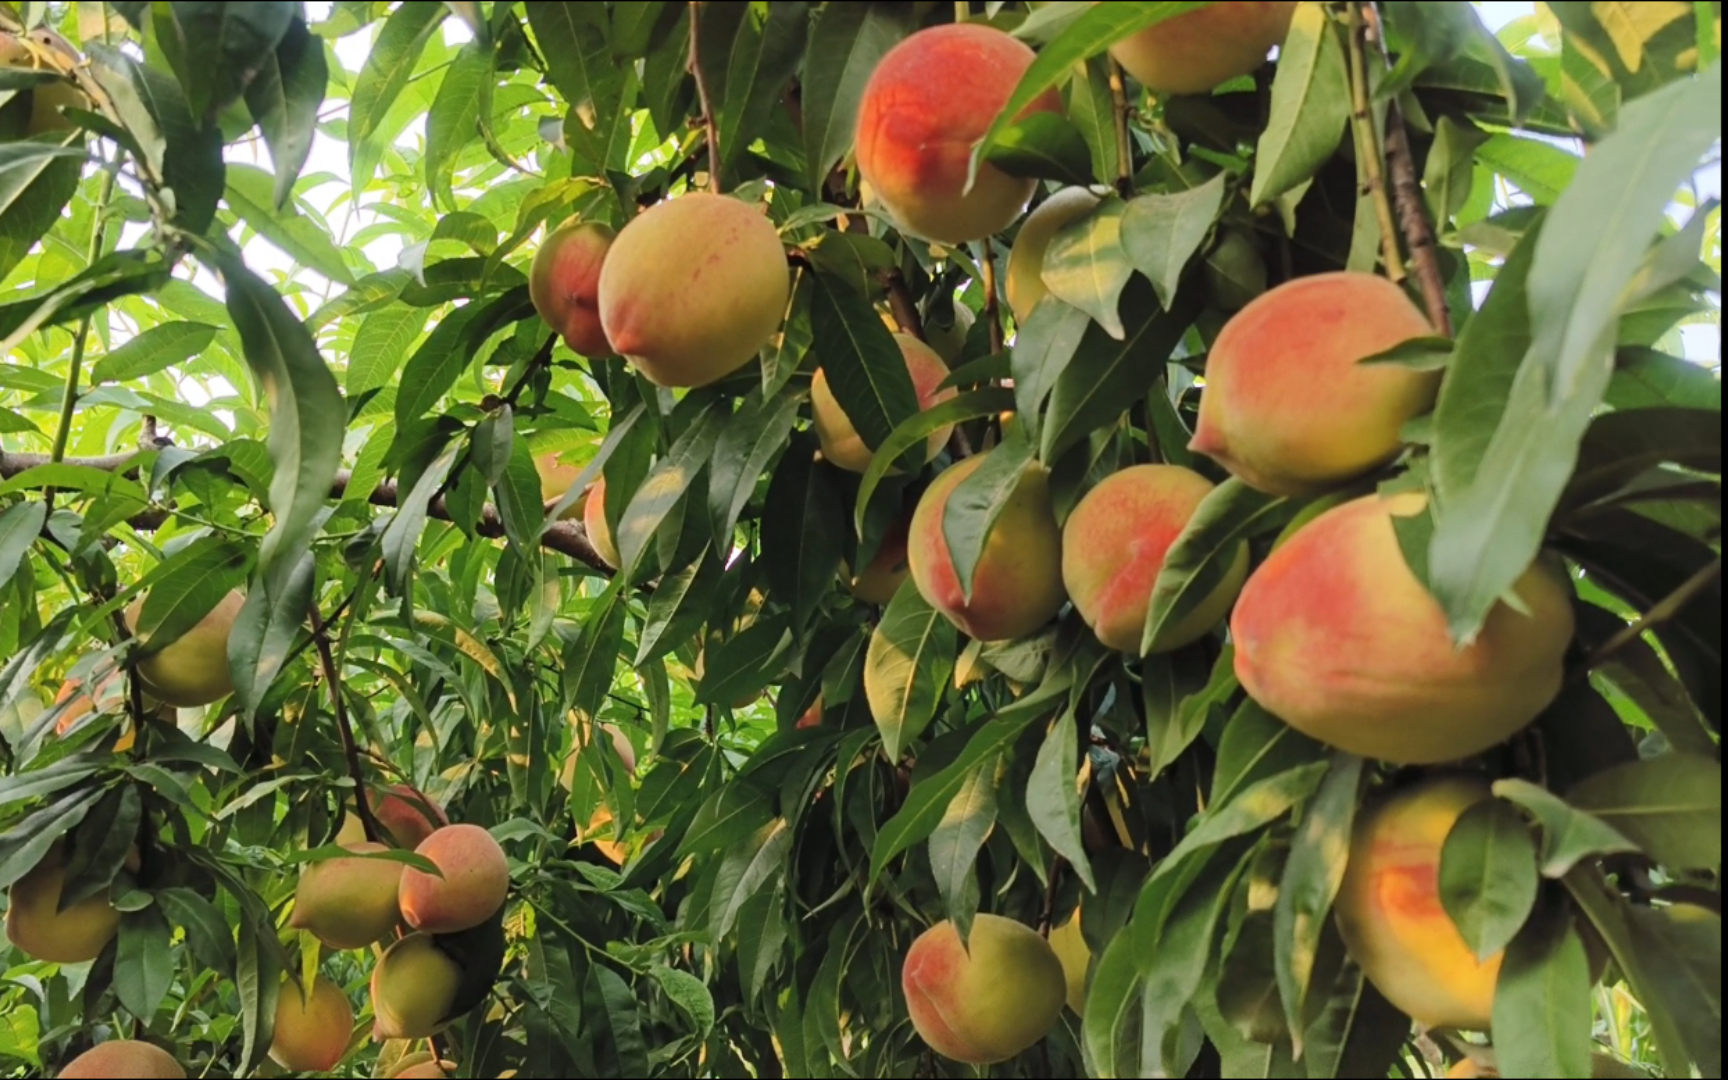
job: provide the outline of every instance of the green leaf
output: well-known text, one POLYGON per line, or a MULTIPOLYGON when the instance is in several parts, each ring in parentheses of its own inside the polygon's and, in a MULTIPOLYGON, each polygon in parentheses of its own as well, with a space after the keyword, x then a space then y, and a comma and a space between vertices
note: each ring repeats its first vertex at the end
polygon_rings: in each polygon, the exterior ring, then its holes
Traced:
POLYGON ((617 578, 614 585, 594 604, 583 624, 584 633, 566 648, 563 658, 561 713, 573 708, 583 715, 596 716, 612 683, 621 651, 627 605, 621 598, 617 578))
POLYGON ((615 541, 623 563, 624 577, 633 572, 657 531, 710 460, 721 428, 730 417, 727 402, 716 396, 701 398, 691 395, 682 404, 701 409, 636 491, 616 528, 615 541))
POLYGON ((1496 132, 1475 149, 1474 157, 1477 162, 1514 184, 1540 206, 1551 206, 1572 182, 1582 159, 1563 148, 1550 143, 1496 132))
POLYGON ((776 818, 761 828, 744 842, 733 847, 723 856, 717 874, 710 908, 712 933, 716 939, 724 938, 730 930, 742 906, 758 891, 771 891, 768 883, 786 873, 784 863, 792 848, 793 830, 784 819, 776 818))
POLYGON ((965 601, 970 602, 976 568, 1000 515, 1018 490, 1032 461, 1033 448, 1017 424, 1005 430, 1001 443, 979 456, 980 464, 953 488, 944 506, 942 528, 951 563, 965 601))
POLYGON ((821 368, 837 403, 867 447, 879 451, 896 427, 919 412, 919 401, 899 346, 863 296, 826 275, 817 274, 812 295, 812 349, 822 360, 821 368))
POLYGON ((92 73, 112 99, 122 124, 140 145, 149 176, 158 177, 173 193, 173 222, 194 235, 202 234, 211 224, 225 184, 221 133, 217 126, 203 124, 191 111, 180 85, 165 73, 137 62, 118 48, 98 42, 88 42, 86 48, 93 62, 92 73))
POLYGON ((1528 824, 1512 805, 1497 798, 1476 803, 1461 814, 1446 837, 1441 855, 1438 883, 1442 905, 1477 958, 1483 961, 1503 950, 1526 923, 1538 897, 1537 849, 1528 824))
POLYGON ((225 200, 238 217, 266 240, 299 263, 338 283, 351 284, 353 277, 326 228, 299 213, 289 204, 278 210, 273 203, 273 181, 269 174, 248 165, 236 163, 228 165, 225 200))
POLYGON ((999 413, 1013 407, 1013 391, 998 386, 962 394, 911 417, 894 430, 893 434, 876 450, 862 480, 855 504, 854 528, 862 536, 866 530, 866 517, 881 482, 889 473, 900 456, 915 446, 924 446, 930 433, 949 425, 999 413))
POLYGON ((345 379, 346 395, 351 398, 388 385, 424 328, 427 316, 426 309, 402 305, 394 305, 368 315, 360 322, 349 351, 345 379))
POLYGON ((1126 203, 1109 197, 1081 218, 1062 227, 1051 240, 1042 263, 1041 276, 1050 293, 1087 314, 1113 338, 1121 340, 1125 333, 1118 309, 1120 296, 1133 270, 1125 250, 1122 235, 1126 203))
POLYGON ((249 547, 225 536, 211 535, 193 541, 156 566, 142 581, 149 588, 134 631, 139 639, 138 659, 158 653, 194 627, 222 601, 230 590, 244 581, 250 557, 249 547))
POLYGON ((1270 116, 1257 145, 1250 201, 1255 208, 1265 206, 1310 179, 1338 147, 1350 117, 1350 91, 1343 50, 1327 12, 1319 5, 1298 5, 1281 49, 1271 93, 1270 116))
POLYGON ((1233 669, 1234 648, 1226 644, 1208 674, 1200 651, 1183 649, 1147 657, 1140 666, 1147 727, 1147 752, 1146 775, 1155 779, 1189 748, 1218 710, 1222 710, 1241 689, 1233 669))
POLYGON ((1605 413, 1593 419, 1581 442, 1578 465, 1565 491, 1565 505, 1575 506, 1609 496, 1661 464, 1672 463, 1694 471, 1721 475, 1722 433, 1720 410, 1658 406, 1605 413))
POLYGON ((1528 280, 1532 340, 1518 367, 1501 421, 1483 452, 1472 482, 1444 498, 1430 553, 1430 581, 1447 614, 1455 640, 1472 641, 1492 608, 1533 561, 1577 454, 1579 442, 1609 382, 1615 325, 1625 296, 1673 192, 1720 133, 1721 66, 1690 80, 1673 84, 1626 105, 1621 128, 1593 148, 1536 239, 1528 280))
POLYGON ((238 5, 207 0, 175 0, 168 5, 182 54, 190 57, 180 74, 193 117, 206 118, 238 100, 258 69, 272 57, 295 16, 297 5, 289 0, 264 0, 238 5))
POLYGON ((1054 180, 1066 184, 1088 185, 1092 180, 1090 154, 1084 134, 1068 117, 1053 113, 1040 112, 1021 117, 1006 129, 986 159, 986 163, 1011 176, 1054 180))
POLYGON ((493 52, 477 43, 470 43, 461 49, 446 70, 426 119, 425 175, 428 193, 452 207, 456 201, 451 188, 457 156, 477 137, 480 123, 489 111, 494 87, 493 52))
POLYGON ((754 140, 767 135, 768 119, 800 62, 808 21, 808 5, 800 0, 748 8, 725 65, 724 98, 716 104, 722 171, 728 169, 754 140))
POLYGON ((0 511, 0 590, 8 585, 35 541, 39 537, 48 517, 48 506, 46 501, 18 501, 0 511))
POLYGON ((400 5, 386 19, 354 83, 350 102, 348 127, 350 178, 356 197, 372 180, 372 168, 360 167, 363 160, 375 163, 376 157, 362 151, 368 144, 379 137, 389 113, 408 82, 427 44, 449 13, 443 4, 422 3, 400 5))
POLYGON ((1294 518, 1298 508, 1291 500, 1258 492, 1232 476, 1206 495, 1166 554, 1151 595, 1141 646, 1142 653, 1149 653, 1166 630, 1181 625, 1244 564, 1246 541, 1281 530, 1294 518))
POLYGON ((268 446, 275 469, 270 488, 270 506, 276 520, 260 546, 258 558, 260 571, 267 571, 279 560, 295 562, 316 531, 316 518, 329 494, 341 458, 346 412, 341 394, 310 333, 274 290, 235 260, 221 266, 227 289, 227 309, 242 340, 247 361, 262 389, 271 414, 268 446))
MULTIPOLYGON (((41 238, 56 223, 78 187, 84 154, 81 150, 76 156, 62 154, 22 157, 19 166, 0 174, 0 280, 9 275, 41 238)), ((29 142, 13 145, 31 147, 53 144, 29 142)))
POLYGON ((475 359, 483 343, 500 329, 530 315, 532 308, 525 285, 484 304, 471 303, 444 317, 402 368, 394 415, 399 431, 411 430, 416 420, 429 413, 475 359))
POLYGON ((0 216, 5 215, 25 190, 57 159, 73 159, 80 163, 88 159, 88 152, 81 146, 65 146, 39 137, 13 143, 0 144, 0 216))
POLYGON ((248 589, 246 599, 233 624, 228 643, 228 663, 237 701, 247 719, 257 716, 271 686, 291 656, 312 604, 317 565, 310 551, 291 564, 279 563, 273 570, 258 577, 248 589))
POLYGON ((792 600, 794 627, 804 627, 825 595, 831 591, 841 565, 846 513, 830 467, 816 462, 814 439, 807 436, 795 437, 769 483, 761 526, 761 551, 770 587, 777 597, 792 600))
POLYGON ((78 825, 104 795, 100 790, 73 790, 9 826, 0 836, 0 887, 9 887, 40 863, 54 842, 78 825))
POLYGON ((710 554, 705 553, 686 568, 662 577, 649 601, 639 637, 638 647, 633 666, 640 668, 671 651, 698 631, 719 591, 724 572, 724 565, 710 554))
POLYGON ((573 112, 564 126, 564 136, 570 140, 579 160, 590 164, 596 170, 614 165, 611 122, 623 116, 625 73, 611 57, 606 38, 605 9, 597 6, 533 0, 525 5, 527 18, 547 62, 547 74, 573 112))
POLYGON ((865 688, 871 712, 883 741, 883 750, 890 761, 898 761, 904 749, 921 735, 934 717, 952 673, 958 633, 946 617, 929 605, 909 580, 896 592, 871 636, 866 656, 865 688))
POLYGON ((911 30, 908 13, 893 6, 842 3, 822 5, 812 16, 804 62, 802 86, 803 132, 807 178, 812 188, 820 189, 830 170, 852 146, 858 110, 865 84, 883 55, 911 30))
POLYGON ((121 1003, 135 1018, 146 1024, 153 1020, 174 981, 176 962, 171 946, 171 930, 158 907, 153 905, 140 910, 123 913, 120 923, 117 953, 114 966, 114 989, 121 1003))
POLYGON ((1671 752, 1655 758, 1631 762, 1597 773, 1574 786, 1567 794, 1568 803, 1589 812, 1631 840, 1655 861, 1675 870, 1716 870, 1722 866, 1722 766, 1716 759, 1671 752))
POLYGON ((1057 853, 1067 859, 1089 891, 1096 892, 1097 886, 1081 837, 1080 794, 1078 787, 1078 735, 1073 710, 1066 710, 1045 738, 1036 757, 1026 792, 1027 810, 1034 825, 1057 853))
POLYGON ((717 438, 709 468, 708 499, 714 537, 730 537, 744 509, 755 493, 758 479, 772 458, 785 444, 797 415, 800 399, 798 395, 784 391, 765 399, 760 386, 751 390, 717 438))
POLYGON ((1346 957, 1337 977, 1304 1034, 1304 1057, 1311 1080, 1389 1075, 1410 1033, 1410 1019, 1384 998, 1363 973, 1360 967, 1346 957))
POLYGON ((1362 780, 1363 760, 1354 755, 1334 750, 1329 769, 1299 827, 1283 871, 1273 913, 1273 968, 1295 1054, 1300 1055, 1304 1048, 1304 1022, 1321 940, 1348 861, 1352 828, 1362 780))
POLYGON ((650 974, 663 991, 694 1024, 703 1038, 707 1037, 714 1025, 716 1016, 715 1005, 712 994, 705 983, 692 974, 662 965, 656 965, 650 969, 650 974))
POLYGON ((1545 877, 1556 878, 1564 876, 1582 859, 1588 856, 1636 850, 1636 845, 1607 823, 1589 813, 1570 806, 1566 801, 1537 785, 1523 779, 1509 778, 1496 781, 1492 788, 1496 796, 1519 804, 1535 817, 1543 832, 1541 851, 1541 872, 1545 877))
POLYGON ((1153 193, 1139 196, 1128 201, 1121 223, 1121 242, 1131 264, 1151 281, 1160 305, 1168 310, 1173 303, 1182 273, 1212 228, 1223 205, 1226 174, 1221 172, 1202 185, 1183 192, 1168 194, 1153 193))
POLYGON ((1591 1077, 1592 1017, 1591 980, 1583 943, 1573 924, 1569 905, 1535 915, 1509 944, 1498 976, 1493 1002, 1492 1029, 1497 1065, 1504 1075, 1567 1078, 1591 1077))
POLYGON ((215 338, 217 327, 195 322, 175 321, 152 327, 100 358, 91 370, 90 378, 92 383, 132 381, 187 362, 205 351, 215 338))
POLYGON ((954 922, 963 941, 968 939, 979 898, 976 870, 981 848, 995 825, 997 816, 997 786, 1001 778, 1000 760, 992 757, 971 768, 929 837, 929 862, 948 918, 954 922))
POLYGON ((274 171, 273 204, 277 209, 286 205, 294 184, 309 155, 328 81, 328 70, 322 39, 312 36, 303 20, 295 17, 270 56, 265 58, 245 90, 245 101, 270 150, 274 171))

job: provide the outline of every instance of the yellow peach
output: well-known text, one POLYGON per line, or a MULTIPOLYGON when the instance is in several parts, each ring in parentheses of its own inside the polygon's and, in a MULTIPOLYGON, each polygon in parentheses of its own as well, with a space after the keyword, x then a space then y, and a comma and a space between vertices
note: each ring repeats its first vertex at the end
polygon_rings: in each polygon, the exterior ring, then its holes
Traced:
POLYGON ((496 913, 504 904, 509 890, 509 865, 501 846, 485 828, 471 824, 454 824, 434 830, 414 851, 432 861, 443 877, 412 867, 404 867, 400 883, 399 900, 402 916, 411 927, 431 933, 455 933, 478 926, 496 913))
MULTIPOLYGON (((818 369, 812 383, 811 391, 814 426, 825 458, 838 467, 856 473, 865 473, 874 451, 856 430, 831 390, 824 369, 818 369)), ((907 334, 895 334, 894 339, 906 364, 921 411, 926 411, 956 395, 954 388, 940 386, 949 373, 940 356, 925 343, 907 334)), ((952 431, 952 424, 929 434, 924 461, 930 461, 939 453, 952 431)))
POLYGON ((1235 77, 1251 73, 1264 63, 1271 48, 1284 42, 1297 5, 1293 0, 1282 2, 1244 2, 1237 0, 1187 12, 1145 29, 1111 46, 1110 53, 1130 75, 1152 90, 1173 94, 1201 94, 1235 77))
MULTIPOLYGON (((398 891, 405 864, 384 858, 337 857, 308 864, 301 873, 289 926, 309 932, 333 949, 360 949, 388 935, 400 921, 398 891)), ((390 851, 384 843, 362 842, 341 845, 358 856, 390 851)))
POLYGON ((6 916, 6 937, 21 951, 37 960, 66 964, 95 960, 117 933, 121 917, 105 890, 62 909, 60 903, 66 879, 65 851, 57 843, 37 865, 11 885, 6 916))
POLYGON ((914 1028, 932 1050, 960 1063, 985 1064, 1006 1060, 1034 1045, 1054 1027, 1064 1003, 1066 980, 1060 959, 1047 941, 1025 925, 999 916, 980 914, 975 917, 967 943, 963 945, 953 924, 945 920, 925 931, 913 942, 902 967, 902 984, 914 1028))
POLYGON ((98 1045, 68 1063, 57 1075, 64 1080, 104 1080, 121 1077, 143 1080, 186 1080, 187 1075, 181 1065, 168 1053, 155 1045, 141 1041, 116 1039, 98 1045))
MULTIPOLYGON (((228 593, 201 621, 160 651, 139 662, 136 672, 152 694, 166 703, 181 707, 195 707, 210 704, 233 690, 228 661, 228 639, 244 601, 243 594, 234 589, 228 593)), ((135 634, 144 599, 139 596, 125 611, 125 624, 135 634)))
POLYGON ((459 964, 439 948, 432 935, 416 931, 392 944, 373 969, 370 990, 374 1014, 374 1039, 379 1040, 394 1038, 427 1038, 439 1032, 452 1021, 451 1012, 463 980, 463 972, 459 964))
POLYGON ((1043 259, 1056 233, 1097 206, 1100 197, 1083 187, 1069 187, 1055 193, 1035 207, 1020 227, 1009 255, 1005 283, 1006 296, 1016 323, 1023 325, 1037 304, 1050 292, 1042 278, 1043 259))
POLYGON ((325 1072, 334 1068, 345 1054, 354 1022, 352 1006, 339 986, 318 974, 308 995, 293 980, 285 979, 279 991, 270 1056, 290 1072, 325 1072))

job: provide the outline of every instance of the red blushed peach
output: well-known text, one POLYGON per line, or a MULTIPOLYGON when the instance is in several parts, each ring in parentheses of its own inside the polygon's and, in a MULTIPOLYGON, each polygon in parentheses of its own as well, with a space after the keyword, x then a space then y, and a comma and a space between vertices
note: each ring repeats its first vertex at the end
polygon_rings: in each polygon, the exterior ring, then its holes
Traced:
POLYGON ((1362 365, 1358 362, 1414 338, 1433 334, 1432 326, 1398 286, 1371 273, 1337 272, 1294 279, 1257 297, 1228 321, 1208 353, 1198 427, 1189 448, 1210 456, 1253 487, 1275 495, 1309 495, 1347 481, 1391 460, 1400 451, 1402 425, 1432 406, 1441 375, 1389 364, 1362 365))
POLYGON ((1006 1060, 1037 1043, 1052 1029, 1065 1003, 1066 979, 1062 964, 1048 942, 1024 924, 1002 917, 981 913, 975 918, 965 947, 951 921, 938 923, 915 939, 903 965, 902 984, 913 1026, 931 1049, 955 1061, 982 1065, 1006 1060))
MULTIPOLYGON (((825 458, 839 468, 862 474, 867 470, 874 452, 857 431, 832 392, 824 369, 817 369, 811 387, 813 423, 825 458)), ((940 386, 950 372, 939 355, 925 343, 908 334, 896 333, 893 337, 905 362, 922 412, 955 396, 955 388, 940 386)), ((929 434, 924 461, 930 461, 939 453, 952 431, 954 425, 947 425, 929 434)))
POLYGON ((100 1080, 119 1077, 136 1078, 140 1080, 186 1080, 185 1070, 170 1054, 152 1044, 131 1040, 111 1040, 96 1046, 68 1063, 57 1075, 64 1080, 100 1080))
POLYGON ((692 192, 658 204, 641 213, 620 231, 605 259, 599 276, 599 308, 602 327, 611 345, 652 382, 666 387, 698 387, 719 380, 752 360, 780 327, 790 296, 790 273, 779 234, 758 208, 727 196, 692 192))
POLYGON ((502 848, 486 829, 473 824, 456 824, 435 830, 414 851, 427 858, 440 870, 442 877, 411 867, 403 868, 398 897, 404 920, 415 929, 436 934, 456 933, 473 928, 493 916, 506 901, 509 885, 509 865, 502 848))
POLYGON ((817 698, 811 705, 798 719, 793 728, 801 730, 820 727, 823 717, 823 700, 819 694, 817 698))
POLYGON ((1424 1026, 1488 1029, 1502 953, 1479 961, 1444 908, 1438 890, 1442 847, 1457 818, 1470 806, 1491 796, 1487 783, 1477 777, 1454 775, 1431 778, 1399 791, 1360 814, 1355 822, 1347 867, 1335 905, 1335 919, 1350 954, 1370 980, 1390 1002, 1424 1026))
MULTIPOLYGON (((397 847, 412 851, 436 829, 449 823, 441 807, 411 785, 397 784, 385 790, 384 794, 368 791, 368 804, 377 822, 394 841, 397 847)), ((362 842, 365 838, 357 815, 350 815, 337 842, 362 842)))
POLYGON ((877 606, 885 606, 909 574, 908 557, 908 544, 910 520, 908 516, 897 519, 882 539, 874 555, 861 574, 851 578, 844 568, 843 573, 849 577, 848 586, 855 597, 866 603, 877 606))
POLYGON ((570 221, 549 233, 536 253, 529 274, 530 297, 534 307, 547 326, 561 335, 571 350, 585 357, 604 357, 614 352, 599 321, 598 283, 603 263, 616 233, 604 223, 570 221))
POLYGON ((1352 753, 1402 764, 1438 763, 1476 754, 1504 740, 1530 722, 1558 693, 1574 624, 1569 582, 1543 565, 1533 565, 1513 587, 1528 615, 1499 602, 1474 643, 1461 649, 1452 644, 1444 611, 1406 565, 1394 529, 1394 517, 1418 514, 1426 504, 1421 494, 1369 496, 1342 504, 1315 518, 1281 546, 1248 579, 1231 619, 1235 673, 1250 696, 1302 733, 1352 753))
POLYGON ((589 540, 596 554, 608 565, 616 569, 620 566, 621 560, 614 538, 605 516, 605 482, 603 477, 594 482, 583 501, 582 519, 589 540))
MULTIPOLYGON (((1062 567, 1064 584, 1078 611, 1104 645, 1139 656, 1152 593, 1168 554, 1202 501, 1215 487, 1200 474, 1173 465, 1140 465, 1113 474, 1087 493, 1070 515, 1063 530, 1062 567)), ((1222 621, 1240 589, 1249 565, 1246 542, 1239 544, 1224 579, 1186 618, 1168 626, 1153 642, 1151 652, 1166 652, 1194 642, 1222 621)))
POLYGON ((963 461, 943 472, 924 493, 914 514, 909 533, 908 558, 912 579, 923 598, 969 636, 986 642, 1022 637, 1048 622, 1067 600, 1062 581, 1061 533, 1056 524, 1049 496, 1047 471, 1035 463, 1028 466, 1000 513, 975 566, 971 600, 965 599, 944 533, 946 505, 955 488, 995 451, 987 451, 963 461))
POLYGON ((1263 63, 1272 47, 1283 44, 1297 6, 1296 2, 1238 2, 1220 3, 1173 17, 1137 33, 1111 46, 1110 53, 1130 75, 1152 90, 1172 94, 1203 93, 1235 77, 1251 73, 1263 63))
MULTIPOLYGON (((965 191, 972 148, 998 116, 1035 56, 1029 48, 1002 31, 974 23, 935 26, 914 33, 887 53, 871 75, 861 99, 856 145, 860 175, 888 211, 905 230, 941 243, 956 244, 991 236, 1018 217, 1034 190, 1035 180, 1012 177, 990 165, 980 164, 972 190, 965 191)), ((1061 97, 1053 88, 1034 100, 1022 114, 1062 111, 1061 97)))

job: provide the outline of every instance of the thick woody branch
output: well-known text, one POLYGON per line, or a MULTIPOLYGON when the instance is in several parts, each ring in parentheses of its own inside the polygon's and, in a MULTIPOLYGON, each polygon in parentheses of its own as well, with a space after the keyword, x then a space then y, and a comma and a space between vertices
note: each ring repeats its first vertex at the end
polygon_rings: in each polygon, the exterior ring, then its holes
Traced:
MULTIPOLYGON (((596 552, 582 524, 577 521, 558 521, 540 537, 541 546, 570 556, 608 577, 614 572, 596 552)), ((32 468, 49 463, 49 455, 0 451, 0 480, 8 480, 32 468)), ((135 452, 98 457, 66 459, 63 463, 127 475, 132 472, 135 452)), ((153 531, 172 516, 172 510, 150 507, 129 519, 129 525, 141 531, 153 531)), ((494 505, 483 506, 477 530, 482 537, 497 538, 505 535, 503 521, 494 505)), ((383 507, 396 507, 399 501, 398 484, 393 480, 386 480, 373 489, 367 497, 370 504, 383 507)), ((340 500, 345 494, 352 475, 349 470, 340 470, 332 483, 331 498, 340 500)), ((453 520, 443 497, 432 500, 429 510, 430 517, 446 521, 453 520)))

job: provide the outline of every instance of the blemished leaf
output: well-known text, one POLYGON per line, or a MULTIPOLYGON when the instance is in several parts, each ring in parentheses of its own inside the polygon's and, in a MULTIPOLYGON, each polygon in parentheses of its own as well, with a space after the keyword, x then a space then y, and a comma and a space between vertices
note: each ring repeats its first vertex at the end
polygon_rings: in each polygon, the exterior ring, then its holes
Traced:
POLYGON ((1123 241, 1122 232, 1126 205, 1120 199, 1107 198, 1078 220, 1062 227, 1051 239, 1042 264, 1041 278, 1051 294, 1086 313, 1114 339, 1121 340, 1125 332, 1118 310, 1121 293, 1133 271, 1123 241))
POLYGON ((1304 1048, 1304 1021, 1321 939, 1349 857, 1351 831, 1361 788, 1363 760, 1355 755, 1333 751, 1330 768, 1303 817, 1283 871, 1273 915, 1273 967, 1294 1052, 1300 1056, 1304 1048))
POLYGON ((406 86, 427 44, 448 15, 448 9, 442 4, 403 4, 387 17, 354 83, 349 112, 349 154, 352 184, 357 194, 372 180, 371 170, 357 167, 361 160, 361 148, 373 140, 384 126, 385 118, 406 86))
POLYGON ((909 580, 896 592, 871 636, 866 656, 864 684, 870 710, 883 739, 883 748, 890 761, 897 761, 905 747, 918 738, 933 719, 951 675, 957 646, 957 632, 948 619, 928 604, 909 580))
POLYGON ((814 13, 810 23, 802 89, 804 120, 803 135, 808 182, 817 188, 853 143, 857 114, 865 83, 883 55, 912 29, 908 12, 890 5, 860 4, 825 4, 814 13))
POLYGON ((1172 194, 1151 193, 1128 200, 1120 226, 1122 246, 1131 264, 1151 281, 1160 305, 1168 309, 1173 302, 1183 271, 1212 228, 1223 204, 1226 174, 1221 172, 1205 183, 1186 191, 1172 194))
POLYGON ((930 863, 948 918, 954 922, 963 941, 968 938, 979 899, 976 871, 980 850, 995 825, 997 816, 997 786, 1000 780, 999 761, 990 758, 970 771, 957 793, 953 796, 928 841, 930 863))
POLYGON ((1000 516, 1022 484, 1034 450, 1020 427, 1012 426, 1005 433, 1001 442, 981 458, 981 463, 949 492, 942 515, 942 530, 952 567, 965 600, 971 602, 976 569, 1000 516))
POLYGON ((1693 79, 1672 84, 1626 105, 1619 130, 1593 147, 1537 237, 1528 278, 1531 339, 1513 380, 1502 420, 1485 447, 1472 481, 1445 501, 1430 548, 1430 582, 1447 613, 1454 639, 1473 641, 1490 609, 1532 562, 1577 454, 1580 440, 1609 383, 1615 326, 1625 295, 1673 192, 1720 133, 1721 65, 1693 79))
POLYGON ((1511 804, 1495 798, 1469 806, 1454 824, 1443 845, 1439 873, 1440 902, 1477 958, 1484 959, 1503 950, 1526 922, 1536 902, 1539 885, 1536 844, 1527 823, 1511 804))
POLYGON ((1150 651, 1167 629, 1181 624, 1245 565, 1247 541, 1282 530, 1294 517, 1298 508, 1290 499, 1262 494, 1232 476, 1206 495, 1166 554, 1151 595, 1141 646, 1142 654, 1150 651))
POLYGON ((898 425, 918 413, 918 398, 898 344, 862 295, 825 275, 815 275, 811 314, 812 350, 822 359, 821 367, 834 398, 867 447, 880 450, 898 425))
POLYGON ((1533 815, 1542 830, 1541 873, 1551 878, 1563 877, 1585 856, 1636 850, 1636 845, 1612 826, 1594 815, 1571 806, 1562 798, 1531 782, 1515 778, 1497 780, 1493 786, 1495 796, 1517 803, 1533 815))
POLYGON ((270 505, 276 521, 258 549, 259 570, 268 572, 279 559, 295 562, 315 532, 315 519, 329 495, 341 457, 346 411, 339 389, 310 333, 277 293, 237 261, 222 266, 227 292, 227 308, 242 341, 247 362, 262 389, 270 414, 268 446, 275 469, 270 489, 270 505))
POLYGON ((1350 91, 1342 44, 1327 12, 1317 4, 1298 5, 1283 45, 1271 93, 1270 115, 1257 147, 1250 202, 1254 207, 1264 206, 1309 180, 1338 147, 1350 118, 1350 91))
POLYGON ((264 58, 245 90, 246 105, 269 147, 274 169, 274 207, 284 207, 310 153, 318 116, 328 84, 328 70, 322 39, 313 36, 302 19, 294 18, 269 57, 264 58))
POLYGON ((1499 974, 1493 1001, 1492 1028, 1497 1063, 1503 1075, 1584 1078, 1591 1076, 1591 981, 1585 949, 1567 906, 1538 912, 1509 944, 1499 974))
POLYGON ((132 381, 187 362, 210 346, 217 333, 217 327, 195 322, 175 321, 152 327, 100 358, 91 370, 90 378, 93 383, 132 381))
POLYGON ((1580 782, 1566 794, 1569 804, 1590 812, 1631 840, 1656 861, 1675 870, 1715 870, 1722 866, 1722 765, 1713 758, 1671 753, 1610 768, 1580 782))

